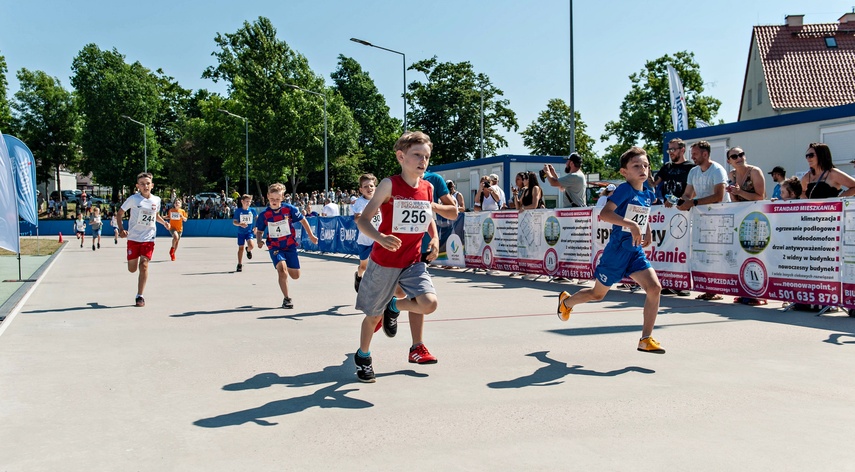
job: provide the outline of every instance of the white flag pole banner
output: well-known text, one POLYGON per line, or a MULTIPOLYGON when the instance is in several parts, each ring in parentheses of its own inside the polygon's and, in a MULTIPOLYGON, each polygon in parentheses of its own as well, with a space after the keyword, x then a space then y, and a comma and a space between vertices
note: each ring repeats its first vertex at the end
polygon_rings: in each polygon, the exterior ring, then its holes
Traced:
POLYGON ((672 117, 672 122, 675 131, 682 131, 688 129, 688 120, 687 103, 683 87, 677 71, 670 63, 667 67, 669 80, 672 117))
POLYGON ((759 298, 765 298, 818 305, 836 305, 841 302, 840 251, 842 200, 809 200, 788 202, 748 202, 717 204, 699 207, 692 211, 692 230, 693 250, 690 262, 695 290, 759 298))
MULTIPOLYGON (((690 290, 691 275, 689 267, 689 257, 691 241, 689 229, 689 212, 684 212, 674 208, 668 208, 660 205, 652 207, 648 222, 651 230, 652 244, 644 249, 645 255, 656 273, 663 287, 682 290, 690 290)), ((594 212, 594 232, 592 265, 595 269, 610 238, 613 225, 602 221, 599 217, 601 209, 597 208, 594 212)), ((627 276, 622 282, 627 283, 635 282, 627 276)))
POLYGON ((16 187, 14 181, 12 164, 10 158, 4 139, 0 139, 0 247, 16 253, 20 252, 19 228, 18 221, 16 187))

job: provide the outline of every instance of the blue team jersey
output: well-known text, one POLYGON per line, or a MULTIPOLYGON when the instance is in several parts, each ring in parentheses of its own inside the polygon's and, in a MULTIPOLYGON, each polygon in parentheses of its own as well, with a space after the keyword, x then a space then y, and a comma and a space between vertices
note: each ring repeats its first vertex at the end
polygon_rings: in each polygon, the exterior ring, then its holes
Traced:
MULTIPOLYGON (((237 227, 239 234, 253 233, 253 228, 257 220, 257 213, 254 209, 250 208, 245 210, 242 208, 236 208, 234 212, 233 221, 240 223, 241 221, 241 215, 250 215, 249 220, 247 222, 248 226, 245 228, 241 227, 237 227)), ((244 221, 248 218, 244 216, 244 221)))
POLYGON ((269 249, 286 249, 297 245, 294 233, 294 227, 293 223, 302 221, 305 217, 296 206, 287 203, 283 203, 278 210, 274 210, 268 207, 259 215, 256 221, 255 229, 262 232, 266 229, 268 230, 268 239, 265 241, 269 249))
MULTIPOLYGON (((655 198, 655 194, 646 188, 640 191, 634 189, 630 184, 625 182, 617 187, 613 194, 608 197, 608 201, 612 202, 616 204, 615 213, 619 216, 626 217, 629 205, 634 205, 644 207, 650 207, 655 198)), ((610 240, 619 243, 626 239, 631 239, 631 232, 625 231, 623 226, 617 225, 613 225, 610 240)))

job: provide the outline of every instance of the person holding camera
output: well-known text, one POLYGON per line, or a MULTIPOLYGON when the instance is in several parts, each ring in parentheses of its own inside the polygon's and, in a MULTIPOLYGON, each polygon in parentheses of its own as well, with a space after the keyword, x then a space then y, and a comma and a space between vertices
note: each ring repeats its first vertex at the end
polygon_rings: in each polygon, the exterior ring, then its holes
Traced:
POLYGON ((558 187, 562 189, 562 208, 571 207, 587 207, 586 196, 587 183, 585 175, 582 171, 582 159, 580 155, 574 152, 567 159, 565 166, 565 171, 566 175, 559 178, 555 170, 551 164, 546 164, 540 174, 542 179, 554 187, 558 187))
MULTIPOLYGON (((474 211, 496 211, 501 209, 503 202, 499 187, 493 184, 491 177, 493 176, 482 176, 480 180, 480 184, 475 196, 474 211)), ((496 181, 499 179, 496 175, 496 181)))

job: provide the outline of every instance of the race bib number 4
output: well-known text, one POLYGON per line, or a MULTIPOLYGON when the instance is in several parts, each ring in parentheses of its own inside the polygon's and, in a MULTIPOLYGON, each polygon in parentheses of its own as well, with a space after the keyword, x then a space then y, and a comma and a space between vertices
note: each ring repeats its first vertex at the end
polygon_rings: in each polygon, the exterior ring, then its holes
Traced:
POLYGON ((274 222, 268 222, 268 233, 269 237, 276 238, 286 237, 291 234, 289 220, 288 218, 280 221, 274 222))
POLYGON ((136 220, 136 224, 149 227, 154 227, 156 223, 156 215, 154 211, 150 210, 143 209, 139 209, 136 220))
MULTIPOLYGON (((639 227, 642 235, 646 233, 650 211, 650 207, 648 207, 637 205, 629 204, 626 211, 625 218, 630 219, 636 223, 639 227)), ((631 231, 626 226, 621 229, 626 232, 631 231)))
POLYGON ((428 201, 414 200, 394 200, 393 215, 392 233, 422 233, 426 232, 433 217, 431 209, 431 203, 428 201))

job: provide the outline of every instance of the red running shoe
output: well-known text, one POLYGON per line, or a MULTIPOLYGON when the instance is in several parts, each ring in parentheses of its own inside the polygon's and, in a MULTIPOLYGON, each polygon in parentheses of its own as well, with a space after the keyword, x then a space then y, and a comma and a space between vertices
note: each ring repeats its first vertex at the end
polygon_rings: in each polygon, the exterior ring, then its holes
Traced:
POLYGON ((175 248, 170 248, 170 249, 169 253, 172 261, 174 261, 176 260, 175 253, 175 248))
POLYGON ((425 364, 434 364, 438 362, 436 357, 431 354, 423 343, 417 346, 411 347, 409 353, 409 359, 408 359, 410 363, 425 364))

